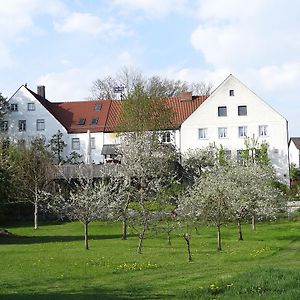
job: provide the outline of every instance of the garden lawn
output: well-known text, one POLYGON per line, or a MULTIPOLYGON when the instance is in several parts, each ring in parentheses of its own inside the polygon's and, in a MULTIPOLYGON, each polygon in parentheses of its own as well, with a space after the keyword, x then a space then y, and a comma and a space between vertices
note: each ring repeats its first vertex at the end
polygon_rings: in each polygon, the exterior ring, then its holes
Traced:
POLYGON ((179 231, 173 234, 171 247, 167 243, 167 237, 163 234, 148 233, 144 242, 143 255, 137 255, 137 236, 132 233, 126 241, 120 239, 121 224, 95 222, 90 224, 90 250, 85 250, 82 236, 83 227, 79 222, 54 225, 44 225, 34 231, 30 226, 8 227, 7 229, 20 237, 0 238, 0 299, 54 299, 71 299, 204 299, 300 299, 300 222, 263 223, 258 225, 256 231, 252 231, 249 224, 243 226, 245 241, 237 241, 235 225, 222 226, 223 252, 216 251, 216 231, 214 227, 200 226, 198 235, 192 231, 191 246, 193 261, 188 263, 185 242, 179 231))

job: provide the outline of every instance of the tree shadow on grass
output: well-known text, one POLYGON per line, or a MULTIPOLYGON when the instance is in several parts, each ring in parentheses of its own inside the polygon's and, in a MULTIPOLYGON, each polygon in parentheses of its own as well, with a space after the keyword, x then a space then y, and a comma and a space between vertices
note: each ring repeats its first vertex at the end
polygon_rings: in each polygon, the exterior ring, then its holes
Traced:
MULTIPOLYGON (((0 244, 33 244, 48 243, 61 242, 65 242, 82 241, 84 238, 83 234, 78 236, 14 236, 4 237, 0 238, 0 244)), ((89 235, 89 240, 97 240, 116 239, 121 239, 121 235, 89 235)), ((132 235, 128 235, 129 238, 132 235)))
POLYGON ((39 293, 24 293, 4 294, 0 294, 0 298, 4 300, 62 300, 81 300, 98 299, 105 300, 138 299, 172 299, 175 295, 169 295, 156 293, 152 288, 146 287, 134 288, 128 288, 124 290, 112 290, 100 288, 88 289, 83 290, 81 293, 59 292, 39 293))

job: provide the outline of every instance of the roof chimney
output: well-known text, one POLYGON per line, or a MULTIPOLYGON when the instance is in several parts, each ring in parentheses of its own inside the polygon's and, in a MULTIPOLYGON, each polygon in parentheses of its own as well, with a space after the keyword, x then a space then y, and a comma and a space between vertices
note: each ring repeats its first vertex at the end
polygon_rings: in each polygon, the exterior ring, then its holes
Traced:
POLYGON ((45 98, 45 86, 43 85, 39 85, 41 86, 37 86, 37 94, 42 97, 45 98))
POLYGON ((183 92, 179 94, 178 97, 180 98, 181 102, 187 102, 192 101, 192 92, 183 92))

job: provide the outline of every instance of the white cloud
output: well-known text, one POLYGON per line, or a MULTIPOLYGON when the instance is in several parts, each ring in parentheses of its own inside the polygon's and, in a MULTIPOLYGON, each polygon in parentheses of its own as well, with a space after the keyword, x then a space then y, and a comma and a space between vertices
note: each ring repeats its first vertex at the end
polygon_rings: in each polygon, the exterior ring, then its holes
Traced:
POLYGON ((133 0, 112 0, 113 4, 117 6, 122 8, 127 13, 131 11, 142 11, 146 15, 153 18, 163 17, 169 14, 174 13, 181 13, 186 12, 189 8, 189 0, 137 0, 139 1, 133 0))
POLYGON ((201 53, 207 63, 215 68, 224 67, 237 69, 254 68, 261 68, 266 65, 270 65, 288 63, 298 58, 298 54, 300 50, 300 33, 298 29, 300 25, 299 15, 300 3, 293 3, 293 5, 289 5, 285 2, 277 0, 253 0, 249 1, 231 0, 226 1, 210 0, 202 0, 198 9, 199 25, 191 35, 191 42, 193 47, 201 53))
POLYGON ((132 55, 125 51, 122 51, 118 53, 111 53, 102 57, 95 58, 88 62, 84 66, 76 67, 72 67, 60 72, 52 72, 41 75, 36 81, 38 85, 46 85, 46 97, 51 101, 73 101, 87 99, 91 97, 91 90, 93 83, 97 78, 101 78, 109 75, 113 75, 120 70, 121 67, 125 66, 135 65, 136 56, 132 55), (111 59, 113 56, 114 60, 111 59))
POLYGON ((0 6, 0 61, 1 61, 0 66, 8 67, 14 65, 14 60, 11 53, 11 48, 15 45, 24 42, 29 36, 40 32, 38 27, 33 20, 36 15, 47 14, 53 15, 56 17, 65 11, 65 5, 59 0, 46 0, 42 1, 36 0, 11 0, 9 1, 3 1, 0 6))
POLYGON ((61 22, 55 22, 54 26, 57 31, 70 33, 71 32, 79 32, 85 34, 95 35, 102 34, 100 35, 119 36, 126 35, 130 34, 130 31, 126 29, 124 25, 118 23, 114 20, 103 21, 98 17, 94 15, 87 13, 82 13, 74 12, 65 17, 61 22))

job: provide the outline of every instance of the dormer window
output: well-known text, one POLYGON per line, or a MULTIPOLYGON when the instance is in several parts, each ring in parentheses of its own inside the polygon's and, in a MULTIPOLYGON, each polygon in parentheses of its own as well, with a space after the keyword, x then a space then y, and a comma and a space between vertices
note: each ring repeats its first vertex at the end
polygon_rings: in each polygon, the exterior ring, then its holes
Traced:
POLYGON ((28 105, 27 103, 28 111, 35 111, 35 103, 28 103, 28 105))
POLYGON ((91 123, 91 125, 97 125, 98 121, 98 118, 92 118, 91 123))
POLYGON ((234 90, 229 90, 229 96, 234 96, 234 90))
POLYGON ((11 103, 10 106, 10 111, 18 111, 18 104, 14 103, 11 103))
POLYGON ((86 119, 84 118, 80 118, 78 122, 78 125, 85 125, 85 123, 86 119))
POLYGON ((102 104, 100 103, 96 103, 94 109, 96 111, 100 111, 102 108, 102 104))

